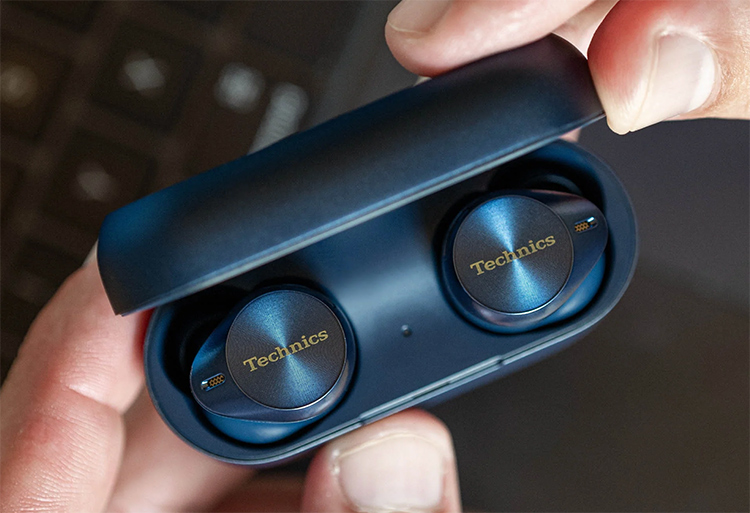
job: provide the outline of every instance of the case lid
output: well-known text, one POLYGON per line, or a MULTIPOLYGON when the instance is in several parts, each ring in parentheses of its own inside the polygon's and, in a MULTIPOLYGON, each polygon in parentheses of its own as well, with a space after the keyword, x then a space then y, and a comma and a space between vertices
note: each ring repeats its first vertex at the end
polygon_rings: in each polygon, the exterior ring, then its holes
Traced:
POLYGON ((127 313, 167 303, 227 280, 536 149, 563 134, 602 117, 602 110, 585 59, 572 45, 553 35, 529 45, 482 59, 286 138, 271 146, 143 198, 108 215, 101 229, 98 250, 99 267, 106 290, 116 313, 127 313))

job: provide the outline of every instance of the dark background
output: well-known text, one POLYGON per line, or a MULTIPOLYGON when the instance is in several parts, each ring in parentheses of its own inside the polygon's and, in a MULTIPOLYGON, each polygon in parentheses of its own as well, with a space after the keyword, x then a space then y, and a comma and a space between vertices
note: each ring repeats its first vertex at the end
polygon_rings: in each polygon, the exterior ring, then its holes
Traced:
POLYGON ((750 136, 747 122, 710 120, 666 123, 623 137, 612 134, 602 122, 584 130, 580 142, 613 165, 631 195, 638 218, 641 243, 639 263, 633 282, 618 306, 593 333, 566 351, 533 367, 434 409, 453 431, 466 506, 484 510, 605 511, 747 511, 748 505, 748 183, 750 136))
MULTIPOLYGON (((433 409, 454 433, 465 507, 478 510, 697 511, 748 511, 748 286, 750 134, 748 122, 708 120, 664 124, 622 137, 610 133, 603 121, 584 130, 580 142, 612 165, 630 192, 639 219, 641 242, 639 268, 622 302, 593 334, 564 352, 536 366, 433 409)), ((0 157, 2 204, 2 374, 7 372, 30 321, 64 278, 79 265, 95 241, 97 228, 106 212, 147 193, 243 154, 258 139, 278 85, 291 83, 303 91, 307 102, 298 124, 306 127, 414 82, 390 56, 382 36, 383 22, 394 2, 205 3, 201 2, 3 2, 1 6, 2 137, 0 157), (238 67, 261 72, 264 88, 251 108, 229 108, 215 93, 222 76, 238 67), (164 80, 158 87, 135 92, 122 77, 123 64, 150 58, 164 80)))

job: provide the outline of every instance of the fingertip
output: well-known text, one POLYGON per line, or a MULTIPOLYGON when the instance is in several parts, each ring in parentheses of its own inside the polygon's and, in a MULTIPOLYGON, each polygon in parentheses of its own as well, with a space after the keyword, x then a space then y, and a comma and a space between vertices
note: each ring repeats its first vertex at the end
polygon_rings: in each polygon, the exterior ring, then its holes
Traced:
POLYGON ((590 4, 594 0, 572 0, 565 2, 554 0, 509 0, 502 2, 482 0, 444 1, 404 0, 392 11, 385 29, 386 40, 394 56, 407 69, 419 75, 434 76, 464 64, 495 53, 528 44, 545 36, 590 4))
POLYGON ((83 267, 85 267, 92 263, 98 266, 98 240, 93 246, 83 263, 83 267))
MULTIPOLYGON (((385 28, 385 35, 386 41, 394 57, 407 69, 418 75, 427 76, 433 76, 441 72, 444 68, 445 53, 434 53, 436 43, 432 35, 437 33, 441 21, 451 8, 451 0, 426 1, 422 0, 402 0, 389 14, 385 28)), ((436 45, 440 46, 440 34, 436 45)))
POLYGON ((442 18, 444 18, 451 7, 451 0, 402 0, 390 13, 387 20, 387 26, 391 28, 395 33, 399 33, 408 38, 416 39, 428 35, 436 29, 442 18))
POLYGON ((451 436, 444 424, 433 416, 420 410, 410 410, 371 424, 335 440, 318 453, 309 467, 303 503, 304 511, 458 511, 460 507, 458 480, 451 436))
POLYGON ((428 41, 426 42, 418 38, 411 37, 403 32, 396 29, 389 24, 386 24, 385 31, 385 38, 391 52, 395 59, 407 70, 419 76, 432 77, 436 76, 449 69, 450 65, 445 63, 445 55, 438 52, 433 51, 433 47, 428 41))
POLYGON ((620 135, 643 128, 665 120, 691 118, 719 112, 716 102, 721 84, 720 52, 715 49, 730 46, 718 42, 722 38, 730 40, 734 37, 729 20, 732 14, 724 3, 689 0, 678 2, 621 0, 604 20, 594 35, 589 50, 589 62, 591 73, 611 129, 620 135))

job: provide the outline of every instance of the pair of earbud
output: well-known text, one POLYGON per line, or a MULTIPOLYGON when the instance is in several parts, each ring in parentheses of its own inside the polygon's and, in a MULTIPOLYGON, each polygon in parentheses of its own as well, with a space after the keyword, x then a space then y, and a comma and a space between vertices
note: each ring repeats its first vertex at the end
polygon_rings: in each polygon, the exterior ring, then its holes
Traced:
MULTIPOLYGON (((607 222, 595 204, 574 194, 537 190, 492 192, 467 205, 450 225, 442 249, 440 271, 449 300, 468 322, 495 333, 517 333, 559 322, 579 312, 595 296, 604 276, 604 252, 608 236, 607 222)), ((331 299, 314 290, 296 285, 258 290, 235 307, 210 335, 193 360, 190 378, 191 392, 211 423, 228 437, 247 443, 261 444, 279 441, 332 410, 345 393, 354 371, 356 348, 353 332, 344 314, 331 299)))

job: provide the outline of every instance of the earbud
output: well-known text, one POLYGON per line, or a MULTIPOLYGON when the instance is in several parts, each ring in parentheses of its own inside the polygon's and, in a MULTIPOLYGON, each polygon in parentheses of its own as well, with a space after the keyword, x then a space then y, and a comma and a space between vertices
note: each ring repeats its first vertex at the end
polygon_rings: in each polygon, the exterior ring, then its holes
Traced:
POLYGON ((271 443, 286 437, 328 412, 342 397, 353 371, 355 359, 355 344, 352 331, 343 313, 329 300, 320 293, 304 287, 289 286, 260 291, 247 298, 230 313, 210 335, 195 357, 191 370, 190 383, 193 396, 204 410, 209 421, 221 431, 234 439, 251 443, 271 443))
POLYGON ((530 330, 570 317, 582 309, 596 294, 604 274, 604 251, 608 237, 607 224, 600 210, 591 202, 573 194, 536 190, 494 192, 480 198, 464 208, 449 228, 441 261, 444 282, 449 296, 456 308, 470 321, 487 330, 503 333, 510 333, 530 330))

